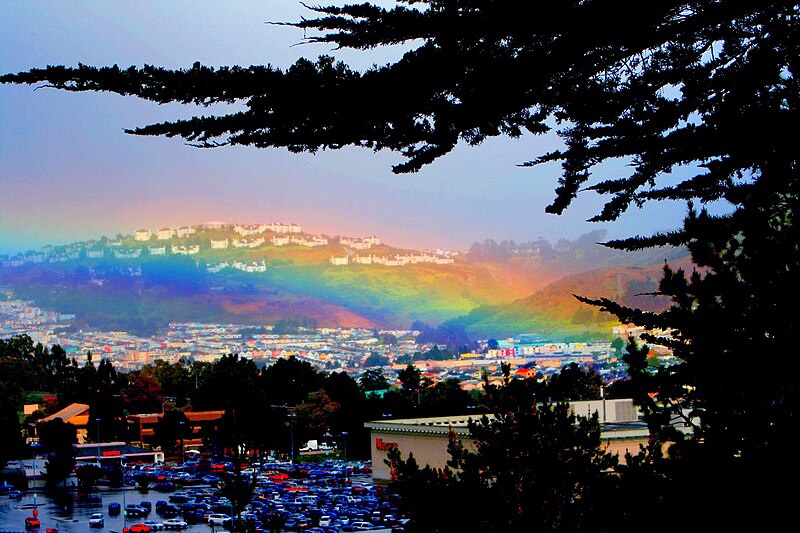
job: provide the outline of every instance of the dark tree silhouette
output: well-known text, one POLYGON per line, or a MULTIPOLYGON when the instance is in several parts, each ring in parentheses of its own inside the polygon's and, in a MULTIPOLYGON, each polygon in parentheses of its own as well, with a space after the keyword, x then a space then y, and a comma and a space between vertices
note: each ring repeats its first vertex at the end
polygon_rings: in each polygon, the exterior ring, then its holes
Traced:
POLYGON ((646 313, 605 300, 593 302, 616 314, 621 320, 668 331, 663 337, 646 339, 672 347, 682 363, 653 372, 642 364, 640 349, 632 346, 627 359, 655 438, 677 439, 669 474, 690 490, 695 509, 709 504, 707 516, 757 519, 761 508, 778 509, 771 516, 786 515, 793 506, 767 477, 775 472, 795 481, 798 467, 787 447, 798 432, 798 377, 793 371, 772 371, 751 380, 745 376, 754 358, 778 357, 793 353, 796 325, 791 295, 797 293, 800 247, 794 215, 798 208, 798 152, 793 132, 800 102, 800 19, 796 0, 666 0, 657 2, 571 1, 545 3, 484 0, 408 0, 389 10, 368 4, 313 8, 320 16, 288 24, 313 33, 307 40, 360 50, 405 42, 410 48, 398 62, 357 72, 329 57, 298 61, 285 71, 268 66, 210 68, 197 64, 188 69, 53 66, 0 77, 0 82, 40 84, 72 91, 109 91, 165 103, 244 102, 245 108, 229 115, 202 117, 145 126, 130 133, 181 137, 200 146, 235 144, 309 151, 350 145, 398 151, 408 160, 394 167, 395 172, 415 171, 452 150, 460 141, 475 145, 492 136, 546 133, 555 127, 565 146, 551 153, 535 154, 524 166, 559 161, 563 172, 549 213, 562 213, 582 190, 604 195, 605 205, 592 221, 614 220, 632 206, 664 200, 728 203, 731 212, 717 217, 691 209, 681 229, 606 243, 610 247, 632 249, 663 245, 689 245, 696 268, 691 274, 666 268, 657 293, 671 299, 672 307, 664 313, 646 313), (597 167, 614 159, 628 162, 627 169, 603 180, 592 176, 597 167), (675 416, 694 429, 693 438, 684 440, 671 429, 675 416), (743 504, 742 496, 753 492, 761 505, 743 504))
POLYGON ((47 485, 52 487, 60 483, 66 483, 67 478, 76 466, 76 451, 73 445, 77 443, 77 429, 72 425, 57 418, 43 424, 40 428, 40 443, 48 458, 45 464, 47 485))
POLYGON ((548 395, 552 401, 574 401, 600 399, 601 395, 601 389, 605 384, 603 378, 593 370, 582 366, 576 363, 572 363, 561 368, 559 372, 551 377, 548 383, 548 395))
POLYGON ((470 423, 470 437, 474 444, 465 445, 455 433, 451 433, 448 451, 451 458, 446 469, 420 468, 413 457, 402 460, 402 450, 394 449, 389 452, 386 462, 395 477, 394 488, 400 492, 404 509, 412 518, 411 531, 598 531, 605 511, 603 498, 614 485, 613 477, 603 471, 616 465, 616 459, 600 449, 600 429, 597 417, 582 420, 569 413, 567 403, 548 403, 543 386, 533 380, 510 380, 510 367, 504 365, 504 385, 492 385, 485 381, 487 400, 494 418, 483 417, 470 423))

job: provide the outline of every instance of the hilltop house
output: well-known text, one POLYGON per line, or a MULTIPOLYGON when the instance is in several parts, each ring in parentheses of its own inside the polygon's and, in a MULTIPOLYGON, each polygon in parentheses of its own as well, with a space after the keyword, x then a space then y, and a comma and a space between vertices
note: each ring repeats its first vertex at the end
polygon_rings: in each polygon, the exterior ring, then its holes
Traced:
POLYGON ((137 241, 146 241, 150 239, 151 237, 151 233, 149 230, 145 229, 140 229, 135 231, 134 235, 134 239, 137 241))

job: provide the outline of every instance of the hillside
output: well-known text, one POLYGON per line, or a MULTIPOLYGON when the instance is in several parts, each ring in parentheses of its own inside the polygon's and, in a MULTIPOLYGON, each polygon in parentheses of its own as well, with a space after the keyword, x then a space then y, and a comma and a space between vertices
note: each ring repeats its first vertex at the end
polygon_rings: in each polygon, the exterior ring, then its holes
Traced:
POLYGON ((573 293, 614 296, 620 286, 623 294, 652 290, 664 258, 685 255, 680 250, 663 251, 655 266, 621 267, 625 260, 634 265, 653 263, 651 255, 614 252, 593 244, 602 235, 590 234, 575 241, 559 241, 555 247, 540 239, 537 245, 505 246, 506 254, 455 253, 447 251, 427 252, 394 248, 373 237, 357 239, 300 233, 288 234, 259 227, 226 225, 222 226, 183 228, 184 236, 130 235, 50 247, 5 260, 0 271, 0 285, 11 287, 19 297, 34 300, 38 305, 76 315, 76 327, 124 330, 142 334, 153 333, 171 321, 231 322, 249 324, 271 324, 283 318, 311 319, 321 326, 406 327, 418 320, 434 325, 449 321, 466 327, 473 334, 494 336, 524 332, 552 332, 559 335, 608 335, 608 321, 568 296, 573 293), (331 257, 346 263, 333 265, 331 257))
MULTIPOLYGON (((612 326, 616 323, 613 317, 575 299, 573 294, 593 298, 608 297, 627 305, 653 311, 665 309, 669 302, 663 297, 658 297, 647 294, 656 290, 663 268, 663 264, 641 267, 624 267, 600 269, 568 276, 547 285, 528 297, 506 304, 479 307, 467 315, 451 320, 448 324, 464 328, 471 336, 484 337, 489 336, 500 337, 521 334, 537 334, 555 341, 606 338, 610 335, 612 326)), ((670 262, 675 267, 691 268, 688 257, 670 262)))

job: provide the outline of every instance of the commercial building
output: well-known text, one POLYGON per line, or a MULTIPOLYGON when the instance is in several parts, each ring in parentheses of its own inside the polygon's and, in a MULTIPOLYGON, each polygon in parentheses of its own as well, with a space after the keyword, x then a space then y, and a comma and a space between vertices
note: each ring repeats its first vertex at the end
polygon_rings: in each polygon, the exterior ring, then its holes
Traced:
MULTIPOLYGON (((475 452, 476 446, 468 427, 470 416, 445 417, 372 421, 365 423, 371 434, 371 453, 374 481, 387 482, 391 479, 389 467, 384 463, 389 449, 400 448, 404 459, 412 452, 419 466, 429 465, 435 468, 444 468, 449 458, 447 447, 451 433, 468 449, 475 452)), ((589 416, 597 412, 601 426, 601 446, 609 452, 618 454, 622 459, 626 452, 637 453, 641 444, 645 444, 649 437, 648 428, 641 418, 641 414, 630 399, 571 402, 570 407, 575 415, 589 416)))

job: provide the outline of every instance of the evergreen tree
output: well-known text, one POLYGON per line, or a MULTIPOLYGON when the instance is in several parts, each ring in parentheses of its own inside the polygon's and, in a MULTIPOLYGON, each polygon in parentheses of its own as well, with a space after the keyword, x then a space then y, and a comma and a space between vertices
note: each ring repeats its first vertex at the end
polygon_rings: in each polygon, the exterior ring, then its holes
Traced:
POLYGON ((46 477, 48 486, 55 486, 60 483, 66 483, 67 478, 76 466, 76 450, 74 446, 77 442, 77 429, 72 425, 57 418, 43 424, 40 428, 40 443, 48 458, 45 464, 46 470, 46 477))
MULTIPOLYGON (((645 202, 667 200, 728 203, 731 213, 720 217, 691 209, 681 229, 606 244, 627 250, 662 245, 688 245, 696 268, 690 273, 666 267, 658 292, 673 301, 665 313, 646 313, 608 301, 594 302, 626 321, 668 332, 646 339, 673 348, 681 363, 655 370, 642 366, 641 349, 632 346, 627 357, 633 381, 656 438, 677 441, 665 475, 691 491, 674 499, 711 505, 709 516, 738 517, 741 511, 756 519, 764 505, 741 505, 741 495, 775 483, 761 483, 774 472, 796 480, 789 435, 798 434, 798 381, 795 373, 775 370, 750 380, 746 375, 754 359, 791 355, 796 324, 790 296, 798 291, 799 241, 793 216, 798 206, 798 152, 792 135, 800 102, 800 19, 796 0, 672 0, 629 3, 607 0, 542 3, 483 0, 408 0, 391 9, 366 4, 312 8, 320 15, 290 25, 313 32, 308 40, 356 50, 406 43, 410 48, 399 61, 358 72, 328 57, 300 60, 285 71, 268 66, 210 68, 199 64, 177 72, 157 67, 49 67, 0 77, 2 83, 44 84, 71 91, 103 90, 157 101, 202 104, 245 102, 244 111, 155 124, 129 131, 136 134, 178 136, 202 146, 235 144, 309 151, 350 145, 398 151, 408 160, 394 167, 396 172, 415 171, 452 150, 461 141, 475 146, 491 136, 545 133, 556 126, 565 148, 533 157, 525 166, 560 161, 563 172, 549 213, 562 213, 582 190, 604 195, 605 205, 591 220, 608 221, 645 202), (592 176, 597 167, 611 160, 628 161, 628 169, 604 180, 592 176), (675 416, 693 431, 692 439, 682 439, 671 424, 675 416), (705 476, 692 479, 693 468, 705 476)), ((782 512, 792 508, 778 491, 758 490, 759 503, 782 512)), ((643 468, 662 463, 642 459, 643 468)))

